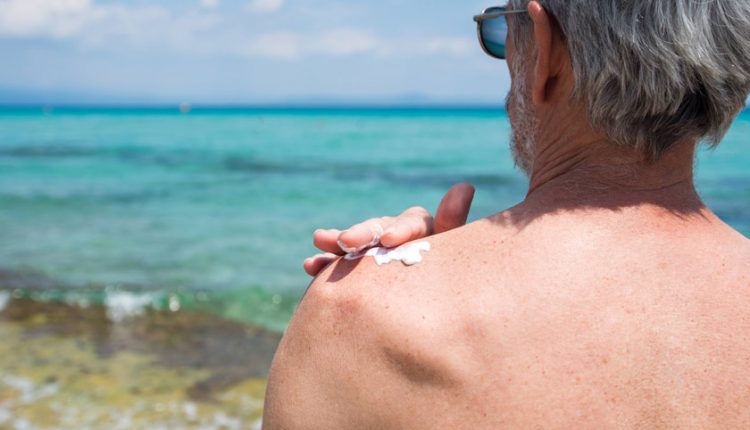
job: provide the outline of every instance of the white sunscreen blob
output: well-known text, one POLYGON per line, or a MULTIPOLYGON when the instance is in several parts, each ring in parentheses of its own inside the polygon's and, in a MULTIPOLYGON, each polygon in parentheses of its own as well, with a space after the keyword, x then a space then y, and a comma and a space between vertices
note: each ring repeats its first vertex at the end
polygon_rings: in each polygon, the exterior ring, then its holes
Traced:
POLYGON ((408 266, 415 265, 423 261, 423 257, 421 253, 431 251, 431 246, 429 242, 420 242, 407 244, 397 248, 385 248, 379 247, 370 249, 365 252, 358 252, 347 254, 344 258, 350 261, 360 259, 366 256, 373 257, 379 266, 390 263, 394 261, 399 261, 408 266))

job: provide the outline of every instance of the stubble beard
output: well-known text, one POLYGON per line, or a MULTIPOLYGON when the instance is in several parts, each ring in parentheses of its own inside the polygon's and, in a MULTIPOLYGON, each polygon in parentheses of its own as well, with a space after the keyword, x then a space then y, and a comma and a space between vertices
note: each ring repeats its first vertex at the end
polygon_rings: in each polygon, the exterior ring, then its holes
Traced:
POLYGON ((511 126, 510 146, 514 162, 527 176, 531 175, 536 154, 537 142, 538 121, 531 100, 530 90, 526 79, 527 65, 524 57, 519 57, 513 64, 509 64, 512 74, 512 82, 511 89, 506 99, 506 108, 511 126))

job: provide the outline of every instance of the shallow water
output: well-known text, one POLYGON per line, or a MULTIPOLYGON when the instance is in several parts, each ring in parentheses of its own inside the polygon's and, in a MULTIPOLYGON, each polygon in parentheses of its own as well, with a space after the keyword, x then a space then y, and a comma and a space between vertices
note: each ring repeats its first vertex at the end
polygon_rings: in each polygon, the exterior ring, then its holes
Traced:
POLYGON ((34 429, 83 428, 129 429, 182 428, 209 429, 251 428, 260 427, 267 370, 279 339, 279 335, 206 315, 187 312, 164 312, 149 310, 140 315, 113 319, 104 306, 43 302, 13 297, 9 292, 0 292, 3 310, 0 314, 0 420, 0 428, 34 429))

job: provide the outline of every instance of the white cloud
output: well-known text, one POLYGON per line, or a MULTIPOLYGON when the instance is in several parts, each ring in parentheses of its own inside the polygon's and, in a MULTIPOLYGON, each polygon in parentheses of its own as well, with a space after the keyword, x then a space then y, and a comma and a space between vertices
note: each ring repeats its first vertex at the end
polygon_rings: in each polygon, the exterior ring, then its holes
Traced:
POLYGON ((291 60, 306 56, 322 55, 333 56, 344 56, 378 51, 385 48, 381 41, 370 32, 347 28, 339 28, 317 35, 304 35, 288 32, 270 33, 261 35, 254 39, 245 50, 240 52, 245 55, 291 60))
POLYGON ((250 10, 255 12, 262 13, 268 13, 277 11, 282 8, 285 0, 252 0, 250 4, 250 10))
POLYGON ((341 28, 332 30, 321 35, 311 42, 311 52, 339 56, 356 54, 375 51, 381 44, 378 38, 369 32, 361 30, 348 28, 341 28))
POLYGON ((170 16, 169 11, 159 6, 150 6, 131 8, 111 3, 103 5, 95 4, 93 0, 0 0, 0 36, 21 37, 46 37, 60 39, 81 36, 87 44, 106 35, 131 36, 140 37, 144 29, 153 28, 154 24, 169 20, 170 16))
POLYGON ((77 31, 87 22, 98 17, 90 0, 6 0, 0 2, 0 34, 10 36, 23 37, 41 35, 56 37, 64 37, 77 31))
POLYGON ((259 56, 283 59, 294 59, 301 56, 299 38, 296 34, 290 33, 270 33, 261 35, 255 39, 244 53, 250 56, 259 56))
POLYGON ((202 7, 207 8, 215 8, 219 6, 220 2, 220 0, 200 0, 199 2, 202 7))
POLYGON ((477 42, 469 38, 457 37, 442 37, 440 38, 435 38, 429 41, 425 46, 428 53, 435 54, 447 54, 455 56, 461 56, 476 51, 477 42))
POLYGON ((250 57, 263 57, 290 60, 313 56, 332 56, 337 57, 361 54, 371 54, 379 57, 430 56, 464 56, 476 51, 475 43, 471 38, 459 37, 444 37, 398 38, 384 39, 370 31, 343 27, 330 30, 319 34, 284 32, 263 34, 253 39, 245 49, 231 51, 250 57))
MULTIPOLYGON (((303 28, 293 31, 282 28, 275 32, 265 33, 252 32, 252 27, 219 13, 220 0, 198 0, 190 10, 171 10, 159 5, 137 6, 126 6, 124 2, 102 2, 95 0, 0 0, 0 37, 70 39, 83 49, 133 49, 151 52, 171 52, 190 55, 226 55, 246 57, 261 57, 288 60, 314 56, 331 56, 340 57, 363 54, 369 54, 381 57, 405 57, 417 55, 440 55, 461 56, 476 51, 475 42, 468 38, 456 37, 439 37, 431 38, 427 35, 413 35, 409 37, 394 35, 383 37, 369 30, 349 27, 335 27, 321 32, 303 28)), ((253 0, 250 7, 257 12, 271 12, 283 7, 283 0, 253 0)), ((253 18, 262 21, 264 17, 253 18)))
POLYGON ((84 50, 138 50, 152 52, 170 52, 207 54, 228 52, 223 45, 229 45, 215 29, 223 21, 217 13, 198 9, 175 13, 160 5, 132 6, 112 2, 98 3, 94 0, 0 0, 0 37, 68 39, 84 50))

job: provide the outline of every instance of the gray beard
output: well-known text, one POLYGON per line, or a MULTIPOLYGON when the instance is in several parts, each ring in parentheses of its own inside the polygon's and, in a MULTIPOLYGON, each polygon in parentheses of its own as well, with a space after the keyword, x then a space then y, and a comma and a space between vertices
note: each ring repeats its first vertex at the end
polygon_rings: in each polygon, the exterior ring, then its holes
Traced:
POLYGON ((512 67, 513 80, 510 91, 506 99, 506 108, 511 126, 510 147, 515 163, 527 176, 531 175, 536 154, 538 122, 532 105, 530 92, 525 78, 527 66, 519 57, 512 67))

